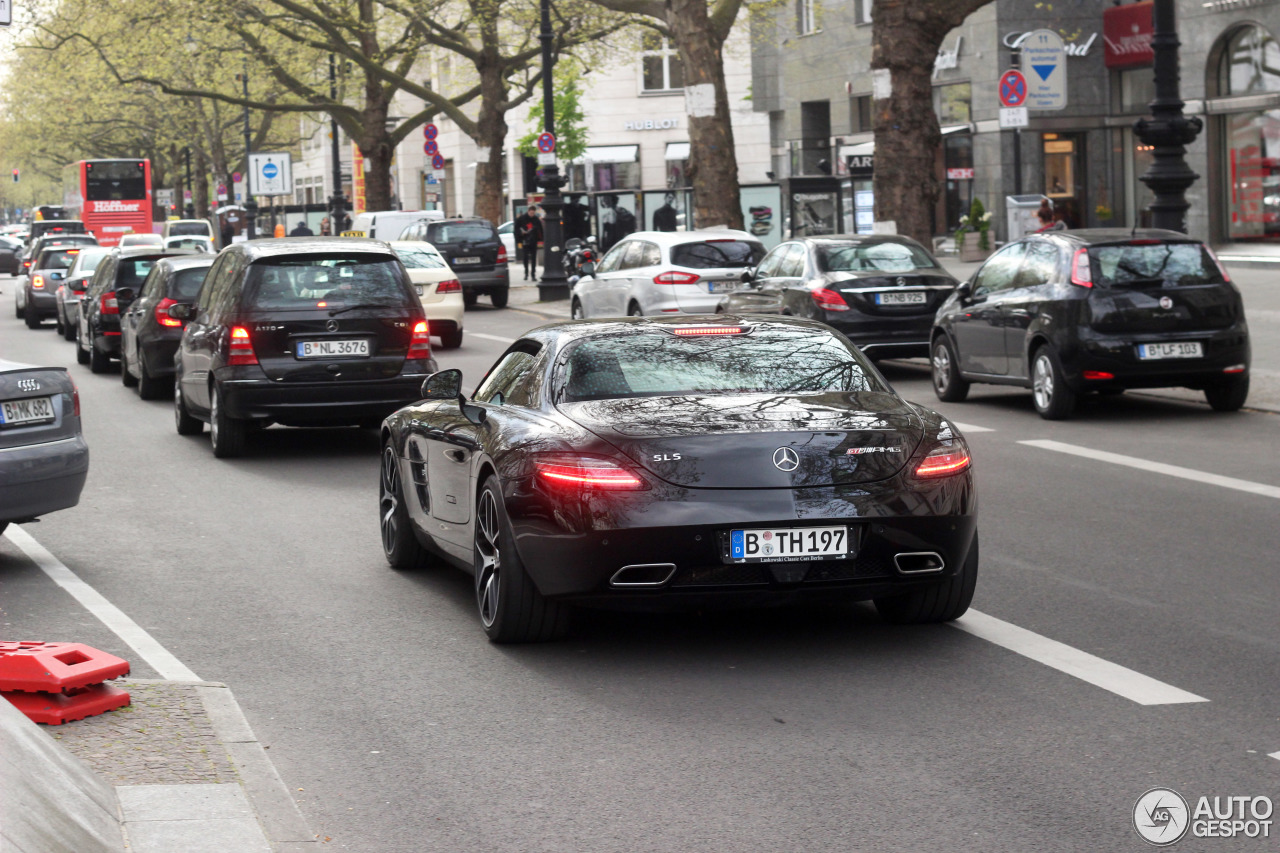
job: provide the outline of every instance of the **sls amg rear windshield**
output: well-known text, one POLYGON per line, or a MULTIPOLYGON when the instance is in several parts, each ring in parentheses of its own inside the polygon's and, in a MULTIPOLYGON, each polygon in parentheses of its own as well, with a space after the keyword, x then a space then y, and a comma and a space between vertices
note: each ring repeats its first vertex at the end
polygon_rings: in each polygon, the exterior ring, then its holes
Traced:
POLYGON ((1095 246, 1088 251, 1092 264, 1093 284, 1098 285, 1123 287, 1154 283, 1170 285, 1188 285, 1222 283, 1224 279, 1221 270, 1206 248, 1200 243, 1140 243, 1136 244, 1095 246))
POLYGON ((862 354, 828 331, 804 329, 758 329, 735 335, 679 336, 666 331, 588 338, 572 346, 563 362, 561 399, 566 402, 634 397, 776 393, 889 392, 888 387, 864 367, 862 354))

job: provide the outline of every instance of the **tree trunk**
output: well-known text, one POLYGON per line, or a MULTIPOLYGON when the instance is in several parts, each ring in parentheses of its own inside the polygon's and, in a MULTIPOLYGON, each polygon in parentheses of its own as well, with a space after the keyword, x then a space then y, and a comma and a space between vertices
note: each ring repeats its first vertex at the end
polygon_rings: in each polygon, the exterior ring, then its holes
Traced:
POLYGON ((888 74, 890 97, 879 98, 881 83, 876 82, 874 203, 877 228, 908 236, 929 246, 933 235, 932 214, 941 188, 936 174, 936 155, 942 137, 932 98, 932 71, 937 52, 947 33, 990 0, 876 0, 873 10, 873 76, 888 74))
POLYGON ((724 71, 722 51, 723 43, 713 31, 706 0, 671 0, 667 7, 666 20, 682 59, 690 143, 689 173, 694 191, 694 228, 721 225, 739 229, 743 227, 738 178, 738 167, 724 71))
POLYGON ((391 209, 391 167, 394 151, 386 124, 389 108, 389 104, 376 78, 369 77, 366 84, 366 102, 362 117, 363 131, 360 137, 360 150, 366 161, 364 177, 365 187, 365 206, 367 211, 383 211, 391 209))
POLYGON ((503 191, 503 162, 508 125, 505 120, 505 114, 500 105, 506 101, 507 92, 497 65, 481 68, 481 101, 475 141, 480 150, 481 157, 476 170, 474 196, 474 214, 497 225, 505 221, 503 191))
POLYGON ((195 213, 197 218, 208 218, 210 214, 209 197, 210 199, 207 162, 203 149, 196 148, 195 153, 195 162, 193 166, 194 196, 195 213))

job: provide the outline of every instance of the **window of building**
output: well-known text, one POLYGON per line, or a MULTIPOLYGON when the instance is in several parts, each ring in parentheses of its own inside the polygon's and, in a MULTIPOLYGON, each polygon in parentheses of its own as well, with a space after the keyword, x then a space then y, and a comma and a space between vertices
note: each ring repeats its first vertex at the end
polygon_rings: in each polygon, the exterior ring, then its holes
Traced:
POLYGON ((1044 134, 1042 139, 1045 177, 1044 194, 1052 198, 1067 198, 1075 195, 1075 171, 1076 149, 1074 140, 1061 138, 1056 134, 1044 134))
POLYGON ((935 111, 942 126, 952 126, 972 123, 971 105, 972 99, 972 83, 965 82, 933 87, 935 111))
POLYGON ((868 95, 850 97, 850 133, 871 132, 874 128, 874 123, 872 111, 872 97, 868 95))
POLYGON ((874 0, 854 0, 856 21, 857 24, 870 24, 872 21, 872 9, 874 0))
POLYGON ((815 13, 815 0, 796 0, 796 30, 798 34, 803 35, 811 34, 818 31, 815 13))
POLYGON ((1219 70, 1219 96, 1240 95, 1280 91, 1280 46, 1266 29, 1255 25, 1240 26, 1230 37, 1223 53, 1219 70))
POLYGON ((656 33, 647 33, 642 36, 642 85, 645 92, 669 91, 683 88, 684 84, 682 63, 678 51, 671 46, 669 41, 656 33))
POLYGON ((1148 107, 1155 96, 1154 74, 1150 68, 1139 68, 1126 70, 1119 72, 1121 109, 1125 114, 1145 114, 1149 112, 1148 107))

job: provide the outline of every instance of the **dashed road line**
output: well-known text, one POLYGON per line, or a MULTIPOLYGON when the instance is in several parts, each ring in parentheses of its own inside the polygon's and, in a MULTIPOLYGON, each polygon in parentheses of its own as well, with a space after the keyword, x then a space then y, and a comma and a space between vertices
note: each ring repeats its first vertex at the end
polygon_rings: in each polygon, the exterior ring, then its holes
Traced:
POLYGON ((70 570, 29 534, 15 524, 3 534, 56 583, 130 647, 163 678, 172 681, 202 681, 199 677, 128 616, 70 570))
POLYGON ((962 423, 951 419, 951 423, 960 429, 962 433, 986 433, 995 432, 994 428, 989 428, 975 425, 962 423))
POLYGON ((509 344, 514 343, 516 339, 513 339, 489 334, 476 332, 467 332, 468 337, 476 338, 509 344))
POLYGON ((1050 440, 1027 440, 1018 442, 1020 444, 1132 468, 1263 496, 1280 499, 1280 487, 1234 478, 1197 470, 1050 440))
POLYGON ((970 609, 962 618, 950 624, 963 631, 1142 705, 1160 705, 1205 702, 1209 700, 1078 649, 983 613, 970 609))

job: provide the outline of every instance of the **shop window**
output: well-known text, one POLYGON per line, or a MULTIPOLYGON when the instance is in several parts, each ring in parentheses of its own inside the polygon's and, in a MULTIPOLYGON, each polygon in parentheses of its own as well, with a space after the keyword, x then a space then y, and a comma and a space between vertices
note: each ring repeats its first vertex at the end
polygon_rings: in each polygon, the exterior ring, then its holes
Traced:
POLYGON ((871 132, 874 128, 874 123, 872 111, 872 97, 868 95, 851 97, 850 102, 850 133, 871 132))
POLYGON ((972 99, 972 87, 970 83, 966 82, 933 87, 934 107, 941 126, 951 126, 971 123, 972 119, 971 105, 972 99))
POLYGON ((1280 239, 1280 109, 1264 112, 1250 112, 1224 116, 1226 133, 1225 168, 1227 179, 1227 229, 1231 240, 1280 239))
POLYGON ((678 51, 671 46, 668 40, 655 33, 647 33, 642 36, 642 79, 643 91, 648 92, 669 91, 684 88, 682 63, 678 51))
POLYGON ((856 21, 857 24, 868 24, 872 23, 872 11, 874 0, 854 0, 856 21))
POLYGON ((1267 30, 1255 25, 1246 25, 1231 34, 1223 52, 1219 69, 1219 96, 1233 96, 1280 91, 1280 46, 1267 30))
POLYGON ((1122 71, 1119 75, 1120 81, 1122 111, 1127 114, 1147 114, 1149 105, 1155 96, 1154 74, 1150 68, 1142 68, 1122 71))
POLYGON ((818 31, 815 13, 815 0, 796 0, 796 32, 800 35, 812 34, 818 31))
POLYGON ((1074 196, 1076 151, 1074 139, 1061 139, 1055 134, 1043 134, 1043 152, 1045 181, 1043 193, 1051 198, 1064 198, 1074 196))
POLYGON ((609 190, 640 187, 640 169, 638 161, 625 163, 599 163, 593 164, 594 172, 594 190, 609 190))

